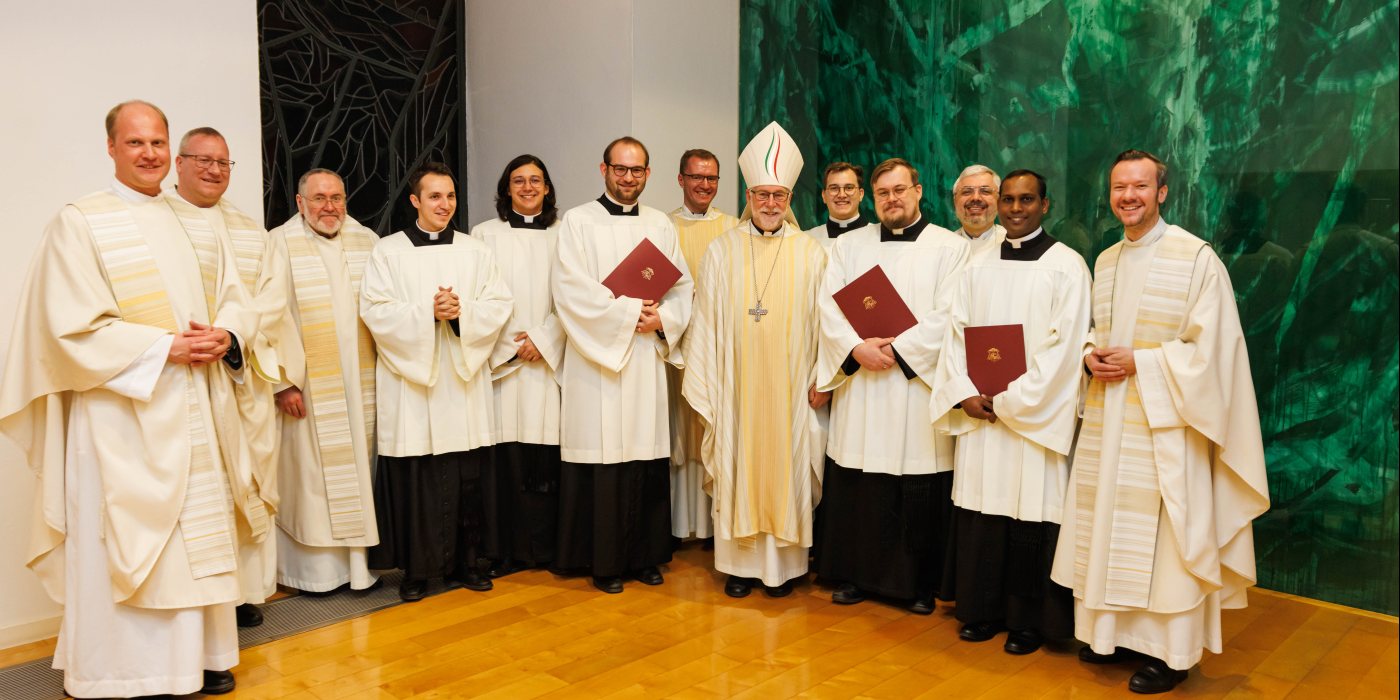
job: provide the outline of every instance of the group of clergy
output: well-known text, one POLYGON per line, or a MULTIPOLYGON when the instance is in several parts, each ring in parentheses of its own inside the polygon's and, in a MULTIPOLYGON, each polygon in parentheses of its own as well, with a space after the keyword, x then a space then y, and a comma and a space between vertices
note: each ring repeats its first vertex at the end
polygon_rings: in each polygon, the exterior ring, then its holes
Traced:
POLYGON ((684 204, 668 214, 638 203, 652 170, 644 144, 623 136, 603 149, 601 197, 561 213, 546 164, 530 154, 509 161, 496 184, 495 216, 464 233, 453 230, 458 184, 447 166, 428 162, 408 177, 414 225, 382 239, 347 215, 347 186, 337 173, 317 167, 298 179, 295 217, 267 232, 224 198, 234 166, 224 136, 208 126, 187 131, 175 151, 176 187, 162 189, 171 161, 168 119, 154 104, 130 100, 109 111, 105 126, 116 175, 110 187, 65 205, 46 230, 23 288, 0 394, 0 429, 23 448, 39 481, 29 565, 65 611, 54 662, 75 697, 231 692, 239 626, 259 624, 257 607, 280 585, 314 595, 377 586, 377 571, 402 569, 401 599, 423 599, 431 579, 485 592, 494 579, 528 567, 589 576, 600 591, 621 593, 626 578, 657 586, 678 540, 710 537, 728 596, 787 596, 812 566, 839 605, 877 596, 929 615, 937 598, 955 602, 963 640, 986 641, 1005 631, 1007 653, 1031 654, 1048 639, 1080 638, 1085 663, 1141 662, 1130 688, 1159 693, 1178 685, 1206 650, 1221 652, 1220 609, 1241 606, 1255 578, 1251 521, 1269 507, 1257 411, 1230 279, 1206 242, 1162 220, 1167 165, 1142 150, 1121 153, 1108 172, 1110 207, 1125 231, 1094 268, 1041 227, 1051 201, 1042 175, 969 166, 951 187, 959 230, 937 227, 921 215, 919 170, 897 157, 872 168, 833 162, 821 175, 827 222, 803 232, 790 209, 803 155, 779 124, 768 124, 739 155, 747 206, 737 219, 714 208, 721 162, 703 148, 683 153, 677 175, 684 204), (834 297, 878 266, 914 319, 894 337, 861 337, 834 297), (966 329, 1019 324, 1027 370, 997 394, 981 393, 970 377, 966 329), (645 240, 680 272, 674 285, 646 300, 612 293, 606 280, 645 240), (879 222, 861 218, 866 184, 879 222))

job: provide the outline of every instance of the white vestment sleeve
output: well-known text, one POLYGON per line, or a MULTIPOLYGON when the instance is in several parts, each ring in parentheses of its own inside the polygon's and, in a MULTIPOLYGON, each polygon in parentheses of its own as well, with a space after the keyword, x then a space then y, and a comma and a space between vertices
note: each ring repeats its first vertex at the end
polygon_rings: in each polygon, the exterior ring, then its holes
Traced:
POLYGON ((970 248, 964 243, 957 247, 958 254, 950 258, 943 258, 944 265, 941 269, 927 271, 932 275, 936 275, 938 280, 933 308, 918 318, 916 325, 906 330, 897 337, 892 346, 907 366, 926 384, 930 384, 933 378, 944 339, 948 318, 948 312, 953 294, 961 284, 962 272, 967 262, 970 248))
POLYGON ((540 325, 527 331, 529 338, 541 355, 544 361, 554 373, 559 371, 562 361, 565 343, 565 337, 563 327, 556 313, 550 313, 540 325))
POLYGON ((658 311, 662 324, 662 331, 665 335, 664 343, 657 343, 658 353, 669 363, 679 368, 685 368, 680 346, 681 340, 691 319, 694 291, 693 279, 679 245, 679 239, 673 223, 667 218, 664 225, 670 229, 669 248, 662 251, 681 272, 681 276, 662 298, 658 311))
POLYGON ((410 382, 424 386, 431 386, 436 382, 438 365, 436 339, 439 321, 434 318, 432 297, 419 300, 403 300, 396 297, 394 282, 382 241, 372 251, 363 274, 360 304, 361 317, 375 341, 379 359, 388 370, 410 382))
POLYGON ((979 427, 984 421, 972 418, 957 407, 961 402, 980 393, 968 375, 965 352, 965 329, 969 324, 970 278, 964 275, 958 283, 951 303, 943 348, 931 383, 930 416, 938 430, 953 435, 961 435, 979 427))
POLYGON ((848 283, 845 267, 845 250, 848 239, 838 238, 831 250, 818 301, 820 336, 816 375, 816 386, 819 391, 832 391, 843 383, 848 378, 841 370, 841 366, 853 349, 863 341, 854 330, 832 296, 848 283))
POLYGON ((475 277, 477 284, 470 297, 459 291, 460 313, 458 320, 458 352, 453 353, 454 366, 463 381, 470 381, 488 360, 501 330, 509 319, 513 310, 513 298, 509 289, 501 278, 494 254, 483 246, 475 277))
POLYGON ((174 335, 165 335, 156 341, 124 370, 103 384, 104 388, 120 395, 139 401, 149 401, 166 362, 174 339, 174 335))

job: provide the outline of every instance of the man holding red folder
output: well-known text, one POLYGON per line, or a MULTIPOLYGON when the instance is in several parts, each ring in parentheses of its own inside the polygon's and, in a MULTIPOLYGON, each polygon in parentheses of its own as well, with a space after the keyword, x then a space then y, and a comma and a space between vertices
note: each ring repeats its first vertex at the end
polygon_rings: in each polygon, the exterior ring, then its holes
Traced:
POLYGON ((823 579, 839 584, 832 601, 842 604, 859 603, 868 593, 908 601, 913 612, 931 614, 941 563, 953 468, 952 438, 935 433, 929 414, 930 385, 944 340, 949 296, 969 255, 967 241, 923 219, 918 208, 922 193, 917 170, 904 159, 881 162, 870 175, 879 224, 841 235, 833 246, 819 302, 821 326, 817 389, 833 392, 816 568, 823 579), (844 307, 834 296, 857 281, 869 286, 844 307), (876 337, 858 332, 854 320, 886 325, 876 337))
POLYGON ((691 316, 692 282, 672 223, 666 213, 637 203, 650 172, 646 148, 634 138, 623 137, 608 145, 599 168, 607 191, 595 201, 570 209, 562 218, 551 285, 556 311, 568 337, 558 378, 561 386, 561 458, 559 532, 555 569, 589 571, 598 590, 620 594, 625 575, 652 586, 664 582, 658 566, 671 559, 670 496, 670 429, 668 417, 666 364, 682 367, 678 346, 691 316), (674 279, 669 286, 657 282, 674 279))
POLYGON ((1078 370, 1084 338, 1089 328, 1090 273, 1080 254, 1051 237, 1040 225, 1050 206, 1042 175, 1019 169, 1002 180, 997 198, 999 216, 1005 227, 1005 240, 971 259, 953 296, 948 333, 935 377, 931 410, 937 429, 957 437, 953 487, 952 552, 940 589, 941 596, 955 601, 963 641, 984 642, 1008 628, 1004 651, 1020 655, 1038 650, 1045 638, 1064 639, 1073 634, 1073 604, 1069 590, 1050 581, 1049 575, 1068 479, 1068 456, 1074 436, 1082 372, 1078 370))

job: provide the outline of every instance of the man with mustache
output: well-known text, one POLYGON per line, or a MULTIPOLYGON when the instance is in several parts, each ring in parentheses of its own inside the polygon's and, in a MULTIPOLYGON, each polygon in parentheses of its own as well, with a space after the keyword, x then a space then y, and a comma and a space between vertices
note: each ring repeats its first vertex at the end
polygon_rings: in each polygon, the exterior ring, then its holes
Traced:
POLYGON ((820 242, 828 251, 837 238, 845 233, 863 228, 869 223, 860 212, 859 206, 865 194, 860 184, 863 173, 862 167, 839 160, 828 165, 823 174, 822 200, 828 210, 828 220, 822 224, 807 230, 807 234, 820 242))
POLYGON ((315 167, 298 178, 297 214, 269 233, 283 262, 290 299, 279 332, 283 377, 274 394, 281 427, 279 458, 280 504, 277 516, 277 575, 279 584, 312 594, 328 593, 346 585, 355 590, 370 588, 378 579, 368 569, 367 548, 379 543, 372 479, 375 454, 375 351, 373 338, 359 316, 359 298, 368 256, 380 237, 348 215, 346 185, 335 171, 315 167))
POLYGON ((1004 648, 1008 654, 1027 654, 1039 649, 1045 639, 1065 639, 1073 634, 1073 604, 1069 590, 1050 581, 1049 575, 1068 477, 1068 458, 1077 420, 1082 342, 1089 329, 1089 271, 1080 255, 1045 232, 1041 222, 1051 206, 1042 175, 1018 169, 1001 182, 997 208, 1006 228, 1005 239, 996 248, 972 257, 954 294, 948 333, 935 376, 931 413, 939 430, 956 436, 953 502, 952 566, 945 571, 940 596, 955 601, 963 641, 987 641, 1004 629, 1010 629, 1004 648), (969 364, 986 359, 969 357, 964 335, 967 327, 1019 324, 1027 371, 994 396, 981 393, 969 377, 969 364))
POLYGON ((1256 582, 1252 521, 1268 509, 1269 499, 1260 426, 1244 338, 1228 273, 1207 242, 1163 220, 1160 209, 1167 197, 1167 164, 1145 151, 1129 150, 1118 155, 1109 174, 1109 204, 1124 228, 1124 239, 1100 254, 1096 262, 1092 295, 1094 326, 1082 355, 1090 380, 1052 572, 1054 581, 1074 591, 1076 637, 1090 645, 1079 652, 1087 663, 1141 662, 1128 687, 1138 693, 1164 693, 1182 682, 1205 651, 1222 652, 1220 609, 1245 607, 1247 588, 1256 582))
POLYGON ((918 614, 931 614, 942 558, 952 478, 953 456, 951 437, 935 433, 929 413, 930 386, 943 344, 950 298, 969 253, 967 241, 927 221, 918 210, 922 192, 917 170, 904 159, 892 158, 875 167, 870 180, 880 223, 840 236, 832 248, 820 299, 822 336, 816 389, 833 392, 817 562, 818 575, 838 584, 832 600, 839 604, 858 604, 870 593, 904 601, 918 614), (895 337, 860 338, 831 296, 878 264, 918 322, 895 337))
POLYGON ((648 152, 639 140, 625 135, 606 146, 599 168, 606 190, 598 199, 564 212, 550 287, 567 339, 561 371, 561 427, 560 526, 555 569, 590 571, 594 587, 607 593, 621 593, 625 575, 651 586, 664 583, 659 567, 671 559, 670 488, 671 431, 668 418, 666 365, 682 365, 679 345, 690 319, 693 284, 672 223, 663 212, 637 203, 650 173, 648 152), (615 297, 602 281, 646 238, 681 271, 680 279, 659 299, 615 297))
POLYGON ((695 315, 683 346, 687 361, 684 396, 703 420, 705 484, 715 501, 715 569, 729 575, 724 593, 741 599, 760 583, 771 598, 790 595, 793 581, 807 574, 814 502, 819 493, 823 446, 815 412, 829 397, 812 390, 818 342, 816 308, 826 256, 820 246, 790 222, 791 195, 802 166, 801 154, 787 132, 773 122, 751 141, 740 156, 748 203, 742 223, 709 246, 700 268, 695 315))
POLYGON ((971 245, 973 254, 1000 242, 1005 234, 1005 229, 996 223, 998 202, 1001 180, 996 173, 985 165, 975 164, 964 169, 952 186, 952 196, 955 214, 962 226, 955 232, 966 237, 971 245))
MULTIPOLYGON (((704 426, 695 413, 681 397, 684 370, 668 368, 672 442, 671 473, 671 518, 672 536, 681 539, 692 537, 704 539, 712 537, 711 498, 702 487, 704 468, 700 454, 700 441, 704 426)), ((683 204, 669 214, 677 232, 681 249, 689 270, 697 272, 703 255, 711 242, 737 225, 739 220, 711 205, 721 182, 719 161, 713 153, 704 149, 690 149, 682 154, 677 180, 683 192, 683 204)), ((703 293, 697 281, 696 294, 703 293)))

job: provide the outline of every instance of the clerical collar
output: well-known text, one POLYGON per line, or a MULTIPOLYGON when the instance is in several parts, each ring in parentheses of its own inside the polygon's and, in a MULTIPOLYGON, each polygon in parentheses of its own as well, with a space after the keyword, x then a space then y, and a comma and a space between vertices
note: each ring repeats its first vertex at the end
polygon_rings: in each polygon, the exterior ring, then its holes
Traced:
POLYGON ((1128 239, 1125 232, 1123 241, 1125 246, 1133 247, 1144 246, 1148 246, 1156 243, 1164 234, 1169 225, 1159 216, 1158 220, 1152 229, 1142 237, 1136 241, 1128 239))
MULTIPOLYGON (((994 224, 986 229, 980 234, 974 235, 967 231, 965 227, 960 228, 958 231, 970 241, 981 241, 986 240, 995 234, 996 225, 994 224)), ((1033 236, 1036 234, 1030 234, 1033 236)))
POLYGON ((515 228, 544 230, 547 228, 541 220, 542 214, 530 215, 523 215, 512 209, 507 212, 506 217, 510 227, 515 228))
POLYGON ((857 213, 856 216, 846 220, 838 220, 829 218, 826 224, 826 228, 829 238, 837 238, 842 234, 852 230, 862 228, 868 224, 861 213, 857 213))
POLYGON ((880 242, 903 241, 915 241, 927 226, 927 220, 923 219, 921 214, 913 223, 906 227, 901 229, 890 229, 882 223, 880 226, 880 242))
POLYGON ((697 213, 690 211, 687 206, 683 203, 681 207, 677 210, 678 214, 682 219, 699 221, 713 218, 719 213, 712 207, 708 208, 705 212, 697 213))
POLYGON ((428 232, 421 228, 415 220, 412 226, 404 230, 414 246, 452 245, 454 236, 454 232, 450 225, 438 232, 428 232))
POLYGON ((636 202, 630 205, 625 205, 615 202, 606 192, 596 200, 611 216, 639 216, 639 206, 636 202))
POLYGON ((150 202, 159 198, 161 194, 153 195, 147 195, 136 190, 123 183, 115 177, 112 182, 112 189, 114 194, 120 199, 124 201, 136 203, 150 202))
POLYGON ((1057 241, 1041 228, 1037 228, 1037 230, 1019 239, 1007 238, 1003 240, 1000 250, 1000 259, 1004 260, 1027 261, 1039 260, 1057 241))
POLYGON ((777 230, 769 232, 759 229, 754 221, 750 219, 750 233, 762 237, 776 237, 782 235, 784 228, 781 224, 777 230))

